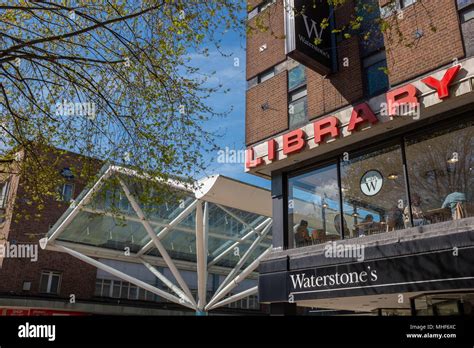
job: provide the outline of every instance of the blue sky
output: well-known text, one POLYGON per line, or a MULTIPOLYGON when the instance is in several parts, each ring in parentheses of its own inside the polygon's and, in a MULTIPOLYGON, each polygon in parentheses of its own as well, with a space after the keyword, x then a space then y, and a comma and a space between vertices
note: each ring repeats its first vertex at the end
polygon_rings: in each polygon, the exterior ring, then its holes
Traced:
MULTIPOLYGON (((209 130, 218 131, 221 135, 215 140, 221 149, 245 150, 245 94, 246 90, 245 67, 245 37, 236 32, 230 31, 223 35, 222 51, 226 56, 209 46, 210 52, 208 57, 193 55, 191 63, 208 73, 215 71, 215 75, 208 82, 213 85, 223 83, 223 89, 230 89, 229 94, 217 93, 211 96, 208 102, 217 112, 225 112, 233 109, 226 117, 208 122, 206 126, 209 130), (236 58, 238 59, 238 66, 235 66, 236 58)), ((222 164, 217 162, 218 153, 213 153, 209 158, 212 162, 205 175, 218 173, 232 178, 270 189, 270 181, 245 173, 243 163, 234 163, 222 164)))

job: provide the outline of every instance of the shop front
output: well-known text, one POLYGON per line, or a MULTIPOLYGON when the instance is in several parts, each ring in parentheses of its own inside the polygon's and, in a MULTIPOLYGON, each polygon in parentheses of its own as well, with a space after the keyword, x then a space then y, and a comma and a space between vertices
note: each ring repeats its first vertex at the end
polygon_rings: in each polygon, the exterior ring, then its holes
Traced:
POLYGON ((474 59, 467 60, 445 67, 391 90, 385 94, 343 109, 247 149, 247 171, 272 179, 274 251, 260 265, 259 293, 262 302, 288 306, 299 306, 384 314, 440 314, 443 303, 435 305, 420 304, 420 299, 445 296, 459 315, 471 313, 474 284, 474 150, 474 59))

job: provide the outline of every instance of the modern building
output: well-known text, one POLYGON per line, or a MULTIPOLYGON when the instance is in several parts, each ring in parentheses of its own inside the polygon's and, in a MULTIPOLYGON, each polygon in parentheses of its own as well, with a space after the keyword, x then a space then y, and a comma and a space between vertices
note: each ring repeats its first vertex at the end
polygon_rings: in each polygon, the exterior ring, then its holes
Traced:
POLYGON ((86 187, 75 174, 89 158, 67 152, 56 164, 65 181, 58 189, 62 200, 48 199, 38 219, 32 219, 38 208, 28 200, 24 177, 13 173, 3 175, 1 179, 3 218, 0 227, 2 239, 0 265, 0 315, 84 315, 99 314, 122 315, 192 315, 199 314, 232 315, 262 315, 265 311, 258 302, 256 269, 260 259, 271 249, 271 200, 269 191, 218 175, 207 178, 190 185, 175 181, 160 183, 163 191, 154 191, 155 198, 142 202, 138 193, 144 181, 151 180, 125 168, 104 165, 96 182, 86 187), (24 211, 32 216, 26 219, 24 211))
POLYGON ((303 306, 310 314, 345 313, 349 312, 382 315, 415 315, 474 314, 474 128, 474 0, 437 0, 351 1, 335 9, 328 6, 326 1, 300 0, 247 1, 249 26, 266 26, 267 30, 256 30, 247 37, 246 172, 272 180, 273 249, 259 265, 259 299, 270 306, 273 313, 294 313, 303 306), (358 17, 364 18, 356 29, 351 21, 358 17), (385 31, 380 30, 379 20, 385 21, 385 31), (327 27, 320 24, 327 17, 327 27))

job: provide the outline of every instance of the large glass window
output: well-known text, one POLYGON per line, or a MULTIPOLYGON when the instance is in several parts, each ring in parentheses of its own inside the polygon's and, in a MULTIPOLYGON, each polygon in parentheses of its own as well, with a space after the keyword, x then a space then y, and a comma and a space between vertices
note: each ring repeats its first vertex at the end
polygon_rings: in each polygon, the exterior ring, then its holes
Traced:
POLYGON ((407 139, 406 153, 412 202, 412 212, 415 224, 427 224, 470 216, 474 216, 474 150, 474 121, 435 132, 429 132, 424 136, 417 136, 407 139))
POLYGON ((367 97, 372 97, 387 91, 389 87, 389 83, 388 76, 386 72, 387 64, 385 51, 381 51, 381 52, 374 54, 363 59, 363 68, 365 84, 365 93, 367 97))
POLYGON ((339 239, 340 235, 338 231, 340 218, 339 215, 339 189, 337 179, 337 164, 332 164, 304 174, 298 175, 289 179, 288 186, 288 194, 289 230, 292 234, 294 239, 294 246, 299 247, 314 244, 319 244, 331 240, 339 239))
POLYGON ((307 123, 307 93, 306 86, 291 93, 289 97, 290 98, 289 109, 289 123, 290 129, 300 126, 307 123))
POLYGON ((344 232, 344 238, 359 237, 372 234, 391 231, 404 228, 403 210, 407 204, 401 149, 399 145, 394 145, 347 160, 341 163, 341 188, 343 200, 344 232))
POLYGON ((316 167, 311 170, 301 171, 288 175, 288 231, 295 247, 317 244, 342 237, 346 239, 393 231, 416 226, 461 219, 474 216, 474 119, 468 121, 460 122, 449 127, 440 126, 394 140, 378 147, 356 153, 345 153, 329 165, 316 167))

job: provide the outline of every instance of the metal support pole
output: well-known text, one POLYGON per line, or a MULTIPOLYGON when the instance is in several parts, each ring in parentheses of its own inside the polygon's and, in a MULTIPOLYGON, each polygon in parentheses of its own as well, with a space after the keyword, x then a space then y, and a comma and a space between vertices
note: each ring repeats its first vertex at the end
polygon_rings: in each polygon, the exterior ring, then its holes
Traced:
POLYGON ((149 235, 152 241, 155 245, 159 252, 165 262, 178 283, 191 301, 195 307, 196 304, 189 288, 176 267, 173 261, 160 241, 154 231, 152 227, 146 218, 143 212, 125 184, 122 180, 119 180, 122 187, 130 203, 138 216, 142 220, 142 224, 149 235))
POLYGON ((215 294, 211 300, 205 308, 207 310, 213 306, 216 303, 230 291, 234 288, 243 280, 257 268, 259 264, 261 259, 262 259, 272 250, 272 246, 265 251, 246 268, 242 272, 242 273, 238 275, 234 278, 232 282, 225 286, 222 290, 215 294))
MULTIPOLYGON (((211 261, 208 265, 208 267, 210 267, 214 265, 222 258, 228 253, 230 252, 237 246, 242 242, 251 237, 256 232, 252 231, 251 231, 245 235, 235 242, 228 247, 211 261)), ((269 218, 265 220, 253 230, 258 231, 263 228, 269 223, 273 220, 269 218)))
MULTIPOLYGON (((159 238, 157 239, 162 239, 173 227, 177 225, 189 215, 195 207, 197 203, 197 200, 195 200, 187 207, 172 221, 158 233, 154 232, 153 234, 154 234, 159 238)), ((144 254, 149 250, 151 249, 154 243, 151 239, 137 254, 137 256, 140 256, 144 254)))
POLYGON ((169 288, 174 292, 181 298, 186 301, 192 304, 192 302, 184 292, 167 278, 153 266, 142 258, 140 258, 141 261, 149 271, 155 275, 163 284, 169 288))
POLYGON ((211 307, 210 306, 209 310, 217 309, 216 308, 224 306, 228 304, 239 300, 258 293, 258 286, 256 286, 251 288, 234 295, 227 298, 215 304, 211 307))
POLYGON ((197 308, 195 306, 184 301, 168 293, 149 284, 128 275, 111 267, 100 262, 94 259, 69 248, 57 244, 53 246, 58 250, 66 253, 74 257, 95 267, 111 274, 123 280, 131 283, 139 287, 151 292, 168 300, 175 303, 180 304, 191 309, 195 310, 197 308))
POLYGON ((201 312, 203 310, 206 304, 207 287, 207 251, 206 249, 207 245, 206 241, 207 237, 208 215, 208 205, 206 201, 203 213, 202 201, 199 201, 196 207, 196 247, 197 269, 198 291, 198 308, 201 312))
POLYGON ((271 226, 272 226, 272 222, 270 222, 263 230, 261 233, 255 240, 241 258, 232 270, 220 285, 216 291, 216 293, 220 291, 223 287, 227 285, 230 280, 234 277, 245 263, 250 256, 254 250, 266 236, 270 230, 271 226))

